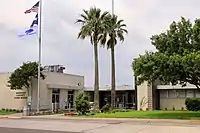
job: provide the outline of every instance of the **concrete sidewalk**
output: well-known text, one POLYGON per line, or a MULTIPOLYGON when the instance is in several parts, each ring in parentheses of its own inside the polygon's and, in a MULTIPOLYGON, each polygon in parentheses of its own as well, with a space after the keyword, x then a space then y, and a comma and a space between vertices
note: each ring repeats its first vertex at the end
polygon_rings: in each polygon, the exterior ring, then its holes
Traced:
MULTIPOLYGON (((96 121, 109 121, 126 122, 139 122, 156 123, 170 123, 170 124, 174 123, 177 124, 175 123, 182 124, 200 124, 200 120, 184 120, 168 119, 144 119, 128 118, 94 118, 78 117, 74 117, 64 116, 63 114, 51 115, 32 116, 23 116, 19 114, 15 115, 2 116, 2 118, 17 119, 37 119, 54 120, 79 120, 96 121)), ((0 117, 1 119, 1 115, 0 117)))
MULTIPOLYGON (((159 123, 134 122, 129 121, 119 122, 113 122, 109 123, 110 120, 103 121, 101 120, 97 122, 86 120, 80 121, 82 120, 78 119, 70 121, 69 119, 65 120, 60 120, 40 119, 1 119, 0 122, 0 129, 3 128, 15 128, 19 129, 18 131, 22 130, 20 129, 25 129, 29 131, 37 130, 46 131, 53 131, 57 133, 60 131, 62 131, 70 133, 118 133, 180 133, 199 133, 200 131, 200 125, 196 125, 192 124, 193 125, 183 124, 168 124, 159 122, 159 123)), ((34 133, 36 132, 32 132, 30 133, 34 133)))

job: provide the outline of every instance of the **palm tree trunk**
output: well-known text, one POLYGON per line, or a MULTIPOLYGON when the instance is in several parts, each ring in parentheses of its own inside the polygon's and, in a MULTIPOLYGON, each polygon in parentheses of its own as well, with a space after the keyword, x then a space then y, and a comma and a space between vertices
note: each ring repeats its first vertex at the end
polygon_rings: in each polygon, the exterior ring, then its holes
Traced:
POLYGON ((112 46, 111 49, 111 70, 112 68, 111 73, 111 107, 114 108, 115 108, 115 96, 116 98, 115 86, 116 82, 115 84, 115 56, 114 49, 115 51, 114 46, 112 46))
POLYGON ((94 78, 95 78, 94 81, 94 106, 95 110, 98 109, 99 109, 99 70, 98 66, 99 68, 98 63, 98 50, 97 43, 94 43, 94 60, 95 66, 94 71, 95 71, 94 75, 95 73, 94 78))

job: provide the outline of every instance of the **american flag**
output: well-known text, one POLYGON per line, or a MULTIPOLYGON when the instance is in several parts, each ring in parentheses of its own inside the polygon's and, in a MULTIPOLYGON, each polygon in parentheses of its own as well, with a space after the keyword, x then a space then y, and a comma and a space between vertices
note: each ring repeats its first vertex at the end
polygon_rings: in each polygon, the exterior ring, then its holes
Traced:
POLYGON ((26 14, 33 12, 38 12, 39 6, 39 0, 33 7, 29 9, 24 12, 26 14))
POLYGON ((38 13, 35 17, 35 18, 32 23, 30 27, 34 27, 36 25, 37 27, 38 23, 38 13))

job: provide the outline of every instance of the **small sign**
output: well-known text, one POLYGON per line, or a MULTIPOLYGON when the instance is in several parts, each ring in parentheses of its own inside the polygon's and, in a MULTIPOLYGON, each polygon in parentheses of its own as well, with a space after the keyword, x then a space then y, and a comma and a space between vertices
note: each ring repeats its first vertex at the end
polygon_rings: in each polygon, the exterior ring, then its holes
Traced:
POLYGON ((15 95, 14 99, 27 99, 26 94, 26 92, 16 92, 16 97, 15 95))

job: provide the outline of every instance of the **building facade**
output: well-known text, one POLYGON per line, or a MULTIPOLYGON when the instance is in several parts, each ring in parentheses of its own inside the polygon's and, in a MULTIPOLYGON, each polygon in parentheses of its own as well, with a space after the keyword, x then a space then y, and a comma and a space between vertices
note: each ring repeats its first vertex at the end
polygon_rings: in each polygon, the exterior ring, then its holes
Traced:
MULTIPOLYGON (((135 107, 136 98, 135 95, 135 90, 133 86, 131 85, 122 85, 120 86, 116 86, 116 108, 131 108, 135 107)), ((111 101, 111 87, 109 86, 105 86, 107 87, 100 87, 99 90, 99 98, 100 108, 102 108, 105 104, 109 103, 110 105, 111 101)), ((85 87, 84 90, 85 93, 89 95, 90 99, 90 102, 94 102, 94 88, 92 87, 85 87)))
POLYGON ((181 85, 177 85, 173 86, 170 84, 166 85, 162 85, 158 82, 155 82, 151 84, 146 81, 144 83, 138 86, 136 86, 137 96, 137 110, 184 110, 186 109, 185 102, 186 98, 200 98, 200 90, 197 89, 194 85, 188 84, 186 85, 188 86, 182 87, 181 85))
MULTIPOLYGON (((72 107, 76 96, 79 92, 83 91, 84 85, 84 76, 70 74, 54 72, 43 72, 46 76, 45 80, 40 80, 40 109, 48 109, 58 108, 63 109, 68 108, 69 102, 72 107)), ((33 79, 32 84, 32 88, 28 90, 27 88, 23 88, 22 90, 12 90, 7 86, 7 82, 11 73, 0 73, 0 91, 1 89, 0 98, 0 108, 17 109, 21 109, 25 106, 26 106, 28 102, 30 102, 30 106, 32 110, 36 110, 37 106, 37 98, 38 92, 37 83, 37 79, 33 79)))
MULTIPOLYGON (((40 97, 40 109, 43 110, 66 109, 73 109, 74 107, 75 99, 78 93, 84 92, 88 94, 90 98, 90 102, 94 102, 94 87, 84 87, 84 76, 77 75, 65 73, 64 72, 65 67, 58 65, 52 65, 50 66, 45 66, 43 73, 45 75, 45 79, 40 81, 40 93, 39 91, 40 97)), ((0 73, 0 91, 1 89, 0 98, 0 108, 9 109, 14 109, 21 110, 26 106, 30 106, 31 111, 35 112, 37 108, 38 94, 38 79, 32 79, 31 86, 30 88, 23 88, 20 90, 11 90, 8 86, 8 81, 11 73, 7 72, 8 73, 0 73)), ((134 108, 136 104, 136 100, 135 89, 132 85, 122 85, 120 86, 116 86, 116 108, 134 108)), ((99 91, 99 98, 100 108, 102 108, 106 103, 110 104, 111 100, 111 89, 110 85, 105 87, 101 87, 99 91)))

